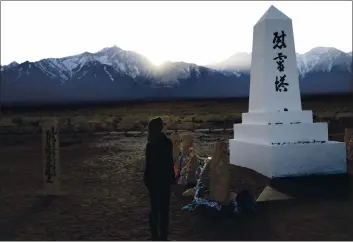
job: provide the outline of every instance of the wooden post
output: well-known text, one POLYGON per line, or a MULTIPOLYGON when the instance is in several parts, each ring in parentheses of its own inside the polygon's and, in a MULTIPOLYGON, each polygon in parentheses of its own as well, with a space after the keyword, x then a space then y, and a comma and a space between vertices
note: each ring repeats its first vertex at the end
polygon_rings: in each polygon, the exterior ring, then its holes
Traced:
POLYGON ((43 171, 44 191, 45 195, 59 195, 60 191, 60 172, 59 141, 59 136, 58 123, 56 119, 46 119, 42 124, 42 141, 43 167, 43 171))
POLYGON ((346 143, 353 142, 353 129, 350 128, 346 128, 345 131, 344 138, 344 142, 346 143))
POLYGON ((73 130, 72 131, 72 127, 71 118, 67 118, 67 125, 68 133, 71 134, 73 130))
POLYGON ((197 168, 197 158, 194 149, 191 149, 189 153, 189 155, 191 158, 190 164, 189 165, 189 169, 187 177, 187 183, 191 184, 195 184, 196 186, 197 180, 196 174, 197 168))
POLYGON ((345 131, 344 137, 344 141, 346 144, 347 161, 353 161, 353 129, 349 128, 346 128, 345 131))
POLYGON ((182 138, 182 153, 183 155, 187 155, 189 153, 189 149, 193 147, 194 141, 193 136, 189 135, 184 135, 182 138))
POLYGON ((2 110, 2 100, 1 99, 3 90, 2 89, 2 78, 0 78, 0 121, 3 117, 2 110))
POLYGON ((179 161, 180 153, 181 155, 180 144, 181 142, 179 134, 175 133, 173 133, 170 138, 171 138, 171 140, 173 144, 173 156, 174 164, 176 165, 179 161))
POLYGON ((229 162, 228 145, 224 142, 216 142, 214 153, 211 161, 210 168, 211 173, 210 180, 210 199, 217 201, 222 203, 226 201, 229 195, 230 189, 230 183, 229 162))

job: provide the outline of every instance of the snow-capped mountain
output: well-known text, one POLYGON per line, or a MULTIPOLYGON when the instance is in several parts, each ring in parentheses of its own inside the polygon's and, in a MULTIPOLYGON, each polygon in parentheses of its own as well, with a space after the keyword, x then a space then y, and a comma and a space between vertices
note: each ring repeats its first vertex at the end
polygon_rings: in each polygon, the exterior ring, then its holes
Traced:
POLYGON ((18 63, 14 61, 15 62, 10 63, 9 65, 1 66, 0 69, 2 71, 7 70, 13 68, 14 68, 19 65, 18 63))
MULTIPOLYGON (((134 52, 123 50, 114 45, 113 47, 104 49, 94 54, 87 52, 78 55, 61 58, 51 58, 32 63, 41 69, 49 78, 60 78, 62 83, 68 80, 81 71, 84 66, 92 62, 98 62, 104 65, 110 66, 118 71, 126 74, 134 78, 138 76, 147 76, 153 65, 147 58, 134 52)), ((107 75, 113 80, 110 73, 105 69, 107 75)))
MULTIPOLYGON (((353 92, 352 61, 352 52, 346 53, 335 48, 327 47, 316 47, 303 54, 297 54, 297 65, 300 82, 301 92, 304 93, 319 93, 342 92, 353 92)), ((249 74, 250 73, 251 59, 251 53, 236 53, 236 54, 217 64, 209 65, 208 68, 214 68, 220 71, 237 72, 249 74)))
MULTIPOLYGON (((324 72, 329 72, 335 67, 340 68, 345 71, 352 72, 351 64, 352 62, 352 52, 346 53, 339 50, 335 48, 323 47, 317 47, 312 49, 306 53, 302 54, 297 54, 297 65, 300 76, 304 77, 308 73, 313 71, 324 72)), ((240 52, 233 55, 224 61, 211 65, 207 67, 222 70, 248 72, 250 71, 251 61, 251 53, 240 52)))
MULTIPOLYGON (((49 58, 34 62, 26 62, 19 64, 15 62, 1 68, 2 89, 1 101, 6 103, 23 102, 51 102, 100 101, 151 98, 189 98, 193 97, 204 98, 247 96, 249 92, 249 73, 251 61, 251 53, 237 53, 226 60, 215 65, 204 67, 189 63, 181 62, 169 62, 157 67, 150 62, 147 58, 135 52, 123 50, 116 46, 100 50, 96 53, 90 53, 86 52, 78 55, 61 58, 49 58)), ((352 91, 352 53, 345 53, 334 48, 317 47, 304 54, 297 56, 301 85, 301 91, 305 93, 344 92, 352 91)))
POLYGON ((238 52, 222 62, 211 65, 208 65, 207 67, 219 70, 225 70, 235 72, 249 72, 251 65, 251 60, 252 58, 251 53, 242 52, 238 52))
POLYGON ((330 72, 335 67, 339 68, 344 71, 352 72, 351 64, 352 62, 352 56, 335 48, 317 47, 302 55, 297 55, 297 63, 300 75, 303 76, 312 71, 320 72, 330 72))
MULTIPOLYGON (((92 53, 86 52, 78 55, 61 58, 52 58, 44 59, 33 63, 27 68, 37 67, 42 70, 45 75, 52 79, 60 79, 60 82, 63 84, 78 75, 79 79, 83 78, 88 73, 82 72, 82 68, 95 62, 105 65, 104 70, 111 81, 114 81, 114 73, 110 73, 107 69, 107 65, 113 68, 114 72, 122 73, 133 78, 142 77, 150 78, 159 77, 157 82, 164 83, 173 83, 177 82, 178 78, 186 78, 190 75, 190 70, 198 67, 194 64, 190 64, 182 62, 175 63, 171 62, 166 63, 160 67, 156 67, 145 57, 135 52, 123 50, 116 46, 105 48, 96 53, 92 53)), ((5 67, 4 65, 3 69, 16 67, 18 63, 14 62, 5 67)), ((21 76, 22 72, 18 75, 21 76)))

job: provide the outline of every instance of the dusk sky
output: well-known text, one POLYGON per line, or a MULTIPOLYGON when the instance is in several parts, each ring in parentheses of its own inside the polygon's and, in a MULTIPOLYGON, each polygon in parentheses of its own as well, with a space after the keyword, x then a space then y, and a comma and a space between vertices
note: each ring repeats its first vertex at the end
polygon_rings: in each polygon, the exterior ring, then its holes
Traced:
POLYGON ((304 53, 315 47, 334 47, 346 52, 352 50, 352 1, 312 2, 307 1, 295 2, 241 2, 237 1, 193 2, 188 1, 178 2, 160 1, 156 2, 118 1, 76 2, 72 1, 58 2, 33 2, 7 1, 1 3, 1 65, 6 65, 13 61, 21 63, 27 60, 36 61, 45 58, 53 57, 57 58, 87 52, 96 52, 106 47, 117 46, 126 50, 134 51, 146 56, 154 63, 158 65, 167 60, 176 61, 183 61, 203 65, 221 61, 238 52, 251 52, 253 26, 272 4, 293 20, 294 35, 297 52, 304 53))

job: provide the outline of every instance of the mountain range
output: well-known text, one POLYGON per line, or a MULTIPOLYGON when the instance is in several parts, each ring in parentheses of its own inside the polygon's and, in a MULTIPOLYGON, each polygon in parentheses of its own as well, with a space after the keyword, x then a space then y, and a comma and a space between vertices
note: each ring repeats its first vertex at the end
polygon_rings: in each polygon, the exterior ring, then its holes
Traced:
MULTIPOLYGON (((135 52, 123 50, 116 46, 103 49, 95 54, 86 52, 78 55, 61 58, 49 58, 34 62, 27 61, 20 64, 14 62, 5 66, 1 66, 1 102, 5 104, 26 103, 41 103, 50 104, 68 102, 106 101, 113 101, 147 99, 219 98, 240 97, 246 97, 249 93, 251 53, 237 53, 226 60, 216 64, 204 66, 182 62, 167 62, 160 66, 156 67, 145 57, 135 52)), ((317 47, 304 54, 297 54, 297 64, 300 81, 301 92, 306 94, 347 93, 353 91, 352 66, 352 52, 346 53, 335 48, 317 47)))

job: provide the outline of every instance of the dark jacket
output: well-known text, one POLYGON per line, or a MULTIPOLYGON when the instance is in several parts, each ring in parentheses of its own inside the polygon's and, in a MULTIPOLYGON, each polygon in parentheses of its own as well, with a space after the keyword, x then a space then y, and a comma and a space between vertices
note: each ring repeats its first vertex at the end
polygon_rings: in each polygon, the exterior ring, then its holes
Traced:
POLYGON ((147 143, 146 148, 146 163, 144 175, 144 181, 145 185, 149 188, 157 188, 168 187, 176 182, 175 177, 173 157, 173 146, 172 141, 163 133, 161 133, 153 139, 147 143))

